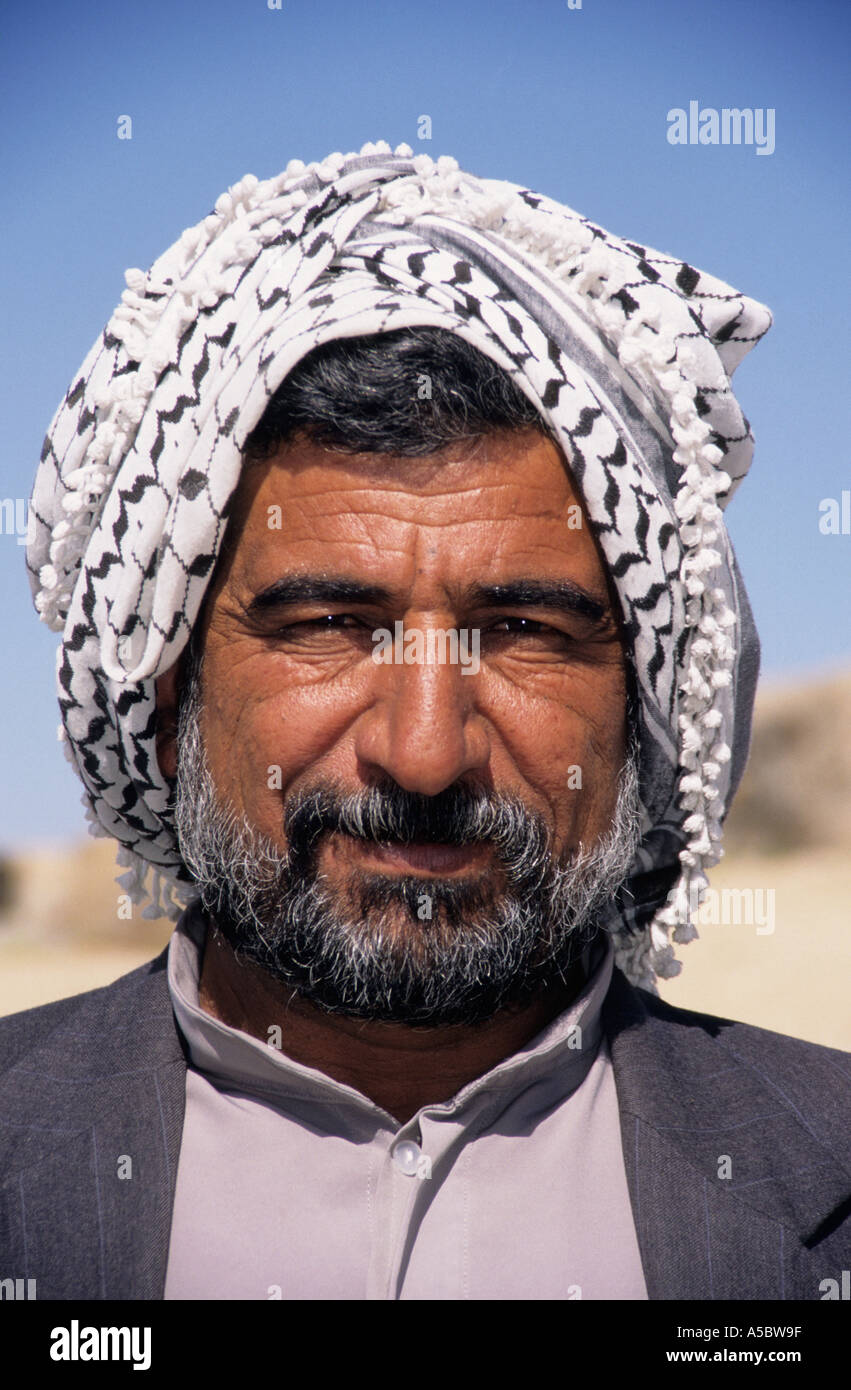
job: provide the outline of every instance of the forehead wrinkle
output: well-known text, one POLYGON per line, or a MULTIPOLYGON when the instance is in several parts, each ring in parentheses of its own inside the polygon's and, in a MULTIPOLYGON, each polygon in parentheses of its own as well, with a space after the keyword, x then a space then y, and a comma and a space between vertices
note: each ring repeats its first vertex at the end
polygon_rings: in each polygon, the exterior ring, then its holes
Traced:
POLYGON ((299 508, 312 519, 323 514, 365 516, 370 514, 400 521, 408 520, 411 507, 429 506, 438 514, 430 524, 446 524, 439 515, 441 510, 447 510, 447 521, 455 523, 488 519, 491 512, 496 521, 505 515, 506 501, 512 517, 519 514, 533 518, 559 518, 562 506, 569 504, 569 499, 553 502, 551 489, 527 481, 519 487, 519 480, 493 479, 424 494, 411 488, 337 487, 283 499, 281 503, 284 513, 288 507, 299 508), (473 509, 465 505, 465 498, 473 502, 473 509))
MULTIPOLYGON (((343 573, 349 564, 369 566, 370 577, 376 576, 373 563, 377 557, 413 565, 413 578, 436 581, 444 591, 454 582, 452 571, 460 560, 466 575, 473 569, 480 584, 513 583, 516 577, 551 583, 566 581, 578 583, 600 603, 608 602, 606 573, 597 555, 592 574, 587 573, 590 556, 570 544, 573 533, 563 528, 562 518, 552 518, 546 531, 557 525, 558 535, 531 536, 523 533, 523 519, 502 516, 494 520, 477 517, 450 520, 414 519, 389 519, 382 514, 355 513, 348 535, 340 535, 332 525, 314 527, 308 535, 287 537, 287 548, 294 557, 317 541, 333 547, 337 557, 330 567, 343 573), (481 546, 478 532, 486 519, 489 531, 486 548, 481 546)), ((274 542, 266 558, 280 559, 279 545, 274 542)), ((325 569, 332 556, 326 553, 319 568, 325 569)), ((270 532, 275 541, 287 533, 270 532)))

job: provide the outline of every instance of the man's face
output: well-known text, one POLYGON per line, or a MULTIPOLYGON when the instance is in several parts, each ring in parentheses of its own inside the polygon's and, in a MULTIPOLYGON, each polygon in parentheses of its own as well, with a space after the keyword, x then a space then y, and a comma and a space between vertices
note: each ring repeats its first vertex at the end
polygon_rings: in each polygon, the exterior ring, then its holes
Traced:
MULTIPOLYGON (((388 788, 409 793, 417 806, 435 806, 457 789, 515 802, 545 832, 553 862, 598 842, 611 825, 626 754, 625 665, 618 623, 602 560, 556 446, 537 433, 495 435, 427 458, 335 454, 302 439, 246 470, 235 501, 228 539, 204 612, 201 736, 217 801, 284 856, 288 849, 286 810, 315 791, 341 795, 388 788), (476 672, 449 661, 375 662, 373 633, 402 622, 405 632, 456 629, 478 631, 479 661, 476 672)), ((412 843, 324 830, 312 843, 310 871, 342 915, 363 913, 368 885, 381 889, 381 935, 402 955, 443 924, 423 922, 411 912, 411 892, 441 886, 480 908, 506 890, 506 872, 493 841, 442 843, 433 825, 412 843)))

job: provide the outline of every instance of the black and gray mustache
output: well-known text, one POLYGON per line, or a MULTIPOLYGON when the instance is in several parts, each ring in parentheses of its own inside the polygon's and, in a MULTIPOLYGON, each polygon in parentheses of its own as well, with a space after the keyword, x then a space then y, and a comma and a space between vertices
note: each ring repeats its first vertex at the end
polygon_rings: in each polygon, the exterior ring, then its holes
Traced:
POLYGON ((371 787, 351 794, 339 794, 327 788, 295 796, 285 810, 284 827, 291 855, 300 860, 310 856, 324 833, 340 833, 371 843, 419 843, 461 846, 490 842, 503 861, 521 861, 546 853, 550 837, 544 822, 521 802, 456 784, 433 796, 424 796, 393 784, 371 787))

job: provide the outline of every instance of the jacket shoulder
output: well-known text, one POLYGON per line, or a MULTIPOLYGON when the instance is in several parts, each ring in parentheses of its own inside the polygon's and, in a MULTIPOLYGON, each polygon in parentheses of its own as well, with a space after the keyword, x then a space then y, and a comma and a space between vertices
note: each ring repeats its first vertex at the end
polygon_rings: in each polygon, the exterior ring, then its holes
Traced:
POLYGON ((632 984, 616 969, 604 1012, 623 1073, 629 1073, 640 1090, 647 1084, 655 1093, 657 1113, 671 1115, 677 1097, 691 1097, 696 1105, 726 1105, 732 1112, 746 1095, 766 1101, 765 1109, 784 1109, 794 1114, 806 1130, 817 1136, 851 1172, 851 1053, 727 1018, 675 1006, 632 984))
POLYGON ((675 1006, 645 990, 634 988, 647 1015, 663 1024, 682 1029, 697 1029, 729 1046, 734 1046, 743 1054, 756 1060, 760 1057, 839 1069, 851 1079, 851 1052, 810 1041, 736 1020, 675 1006))
POLYGON ((129 1019, 138 1017, 156 1006, 163 996, 168 999, 166 979, 168 952, 167 946, 158 956, 107 985, 25 1010, 0 1018, 0 1075, 5 1074, 26 1056, 42 1049, 54 1038, 91 1038, 94 1047, 114 1031, 126 1031, 129 1019))

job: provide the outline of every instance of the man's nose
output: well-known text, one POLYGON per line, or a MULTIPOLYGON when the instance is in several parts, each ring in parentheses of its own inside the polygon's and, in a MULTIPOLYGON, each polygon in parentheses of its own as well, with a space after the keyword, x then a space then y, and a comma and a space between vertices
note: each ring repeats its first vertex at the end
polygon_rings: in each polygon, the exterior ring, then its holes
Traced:
POLYGON ((372 770, 388 776, 405 789, 425 795, 436 795, 466 774, 485 771, 490 758, 491 747, 486 722, 476 707, 475 696, 479 675, 463 675, 461 665, 443 661, 433 663, 391 664, 376 667, 376 696, 373 705, 363 713, 356 727, 356 750, 358 758, 372 770))

